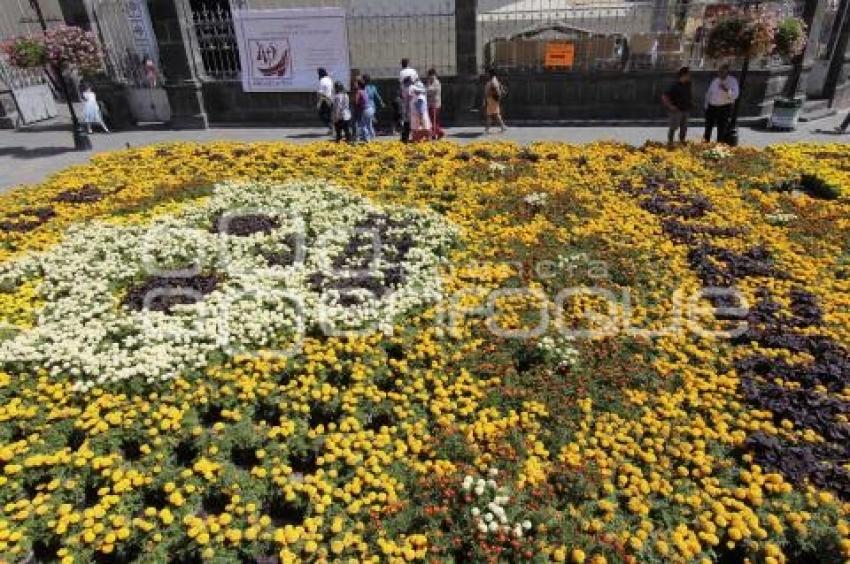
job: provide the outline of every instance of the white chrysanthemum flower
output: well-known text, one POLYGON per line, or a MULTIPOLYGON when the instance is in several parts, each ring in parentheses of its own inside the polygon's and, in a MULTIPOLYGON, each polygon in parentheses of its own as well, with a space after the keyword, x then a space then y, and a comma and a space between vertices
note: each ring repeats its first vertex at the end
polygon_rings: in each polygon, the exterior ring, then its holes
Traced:
MULTIPOLYGON (((38 296, 44 303, 36 326, 0 343, 0 361, 38 365, 54 377, 69 376, 75 380, 74 390, 84 392, 97 385, 137 378, 152 383, 203 368, 216 356, 258 352, 280 342, 295 343, 299 332, 322 322, 331 330, 390 331, 397 317, 442 298, 439 267, 456 230, 434 214, 402 208, 380 208, 352 193, 321 182, 301 182, 284 185, 236 182, 220 185, 213 197, 176 215, 159 216, 146 225, 83 224, 72 226, 61 243, 42 253, 28 255, 0 267, 0 285, 15 285, 32 278, 42 278, 38 296), (213 288, 196 303, 172 306, 171 315, 141 307, 132 309, 121 304, 128 289, 157 276, 176 279, 198 276, 206 269, 220 275, 213 288), (345 251, 356 236, 357 225, 388 224, 379 255, 358 280, 346 264, 345 251), (210 228, 225 214, 261 214, 273 218, 277 225, 242 237, 221 234, 210 228), (360 302, 343 303, 339 289, 351 285, 360 302), (400 257, 393 241, 413 241, 400 257), (404 272, 385 287, 380 285, 392 272, 404 272), (299 234, 310 233, 310 240, 298 250, 299 234), (379 294, 367 289, 382 288, 379 294)), ((155 300, 152 291, 139 297, 155 300)))

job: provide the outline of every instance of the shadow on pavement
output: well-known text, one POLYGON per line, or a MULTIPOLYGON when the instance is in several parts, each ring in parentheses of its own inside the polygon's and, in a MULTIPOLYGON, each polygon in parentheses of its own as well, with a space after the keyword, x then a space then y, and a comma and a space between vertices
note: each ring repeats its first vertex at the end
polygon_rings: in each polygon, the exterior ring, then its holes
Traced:
POLYGON ((450 138, 467 139, 474 139, 482 137, 485 135, 483 131, 471 131, 469 132, 448 133, 446 137, 450 138))
POLYGON ((291 139, 320 139, 330 136, 323 132, 319 133, 309 132, 311 133, 302 133, 287 135, 286 138, 291 139))
POLYGON ((16 159, 32 159, 55 156, 70 152, 75 152, 74 147, 30 147, 14 146, 12 147, 0 147, 0 157, 10 157, 16 159))
POLYGON ((835 129, 823 129, 819 128, 812 131, 816 134, 827 135, 833 135, 835 136, 848 135, 849 132, 845 132, 839 131, 835 129))
POLYGON ((19 134, 53 132, 68 132, 70 137, 71 131, 71 122, 58 119, 52 119, 39 122, 23 125, 16 129, 15 132, 19 134))

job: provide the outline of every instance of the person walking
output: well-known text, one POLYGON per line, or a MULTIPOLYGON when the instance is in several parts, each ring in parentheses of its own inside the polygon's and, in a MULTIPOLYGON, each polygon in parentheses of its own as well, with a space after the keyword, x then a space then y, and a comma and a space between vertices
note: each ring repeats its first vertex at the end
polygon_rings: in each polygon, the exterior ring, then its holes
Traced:
POLYGON ((319 78, 317 90, 317 109, 319 117, 322 122, 328 130, 329 135, 333 133, 332 120, 332 116, 334 92, 334 83, 325 68, 319 68, 317 71, 319 78))
POLYGON ((486 120, 485 133, 489 133, 491 127, 494 123, 500 127, 501 132, 505 132, 507 129, 504 123, 501 110, 501 103, 504 93, 504 89, 498 78, 495 68, 490 68, 488 72, 489 78, 484 88, 484 107, 486 115, 486 120))
POLYGON ((400 103, 401 125, 401 140, 404 144, 410 141, 411 127, 411 120, 410 111, 412 100, 412 92, 413 82, 410 76, 404 78, 401 86, 399 98, 400 103))
POLYGON ((432 138, 432 124, 429 116, 427 96, 427 89, 421 80, 414 83, 410 89, 410 118, 411 140, 414 142, 426 141, 432 138))
POLYGON ((374 128, 375 106, 373 100, 368 96, 367 85, 363 77, 358 81, 355 99, 355 104, 357 115, 357 140, 367 142, 374 140, 376 136, 374 128))
POLYGON ((669 113, 668 146, 673 146, 676 132, 678 130, 679 142, 684 143, 687 137, 688 117, 693 105, 692 98, 692 89, 690 71, 688 67, 681 67, 677 74, 677 80, 662 96, 662 101, 669 113))
POLYGON ((92 133, 92 125, 98 125, 106 133, 110 133, 105 123, 95 94, 90 85, 85 85, 83 88, 82 97, 84 101, 83 118, 88 133, 92 133))
POLYGON ((385 105, 376 86, 372 82, 369 74, 363 74, 363 81, 365 85, 365 90, 369 103, 373 109, 373 113, 371 125, 371 131, 373 139, 376 137, 375 130, 375 125, 377 112, 381 110, 385 105))
POLYGON ((729 74, 729 64, 722 64, 719 69, 718 76, 712 80, 706 93, 705 110, 705 121, 704 142, 711 142, 713 128, 717 128, 717 142, 727 142, 729 124, 734 104, 738 97, 740 92, 737 79, 729 74))
POLYGON ((342 82, 337 81, 334 86, 334 93, 332 109, 332 114, 336 136, 336 141, 340 142, 344 137, 347 142, 352 142, 351 124, 352 116, 349 97, 342 82))
POLYGON ((440 124, 439 117, 441 106, 441 83, 435 69, 431 67, 427 74, 427 97, 429 117, 431 122, 431 138, 437 140, 444 137, 444 132, 440 124))

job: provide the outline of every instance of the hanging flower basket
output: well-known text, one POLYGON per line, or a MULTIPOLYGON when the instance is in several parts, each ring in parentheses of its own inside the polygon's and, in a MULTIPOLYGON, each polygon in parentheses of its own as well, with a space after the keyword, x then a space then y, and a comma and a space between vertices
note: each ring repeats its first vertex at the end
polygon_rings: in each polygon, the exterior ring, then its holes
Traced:
POLYGON ((788 17, 780 21, 777 26, 774 36, 775 53, 779 55, 784 59, 788 61, 801 54, 805 50, 807 42, 806 29, 806 25, 800 18, 794 17, 788 17))
POLYGON ((42 67, 48 63, 47 56, 47 50, 43 38, 39 36, 20 36, 2 43, 0 48, 11 66, 24 69, 42 67))
POLYGON ((93 34, 78 27, 64 25, 49 29, 42 34, 21 36, 8 40, 2 44, 2 51, 11 65, 18 68, 29 68, 44 67, 49 68, 54 72, 73 67, 83 73, 92 73, 101 69, 102 61, 100 48, 93 34))
POLYGON ((102 68, 101 50, 93 34, 78 27, 63 25, 48 29, 39 35, 18 36, 0 44, 0 49, 11 66, 19 68, 43 68, 46 76, 53 86, 64 94, 71 118, 75 149, 91 149, 91 145, 80 124, 73 106, 68 88, 63 78, 63 71, 74 68, 83 74, 94 73, 102 68))
POLYGON ((710 30, 706 46, 706 54, 710 57, 716 59, 728 57, 745 58, 750 59, 768 53, 774 48, 775 20, 769 13, 759 10, 749 10, 735 9, 723 15, 710 30))

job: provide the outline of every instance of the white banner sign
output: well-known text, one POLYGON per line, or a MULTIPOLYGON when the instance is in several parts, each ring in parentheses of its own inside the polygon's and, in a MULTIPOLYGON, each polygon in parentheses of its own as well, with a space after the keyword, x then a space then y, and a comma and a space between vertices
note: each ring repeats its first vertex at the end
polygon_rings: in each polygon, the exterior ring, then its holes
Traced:
POLYGON ((243 90, 247 92, 292 91, 315 91, 318 79, 317 69, 321 67, 326 69, 333 78, 347 84, 350 74, 347 28, 344 8, 312 8, 308 9, 234 10, 234 24, 241 60, 243 90))

